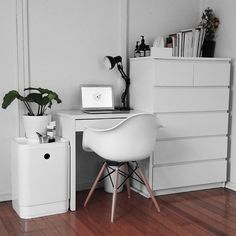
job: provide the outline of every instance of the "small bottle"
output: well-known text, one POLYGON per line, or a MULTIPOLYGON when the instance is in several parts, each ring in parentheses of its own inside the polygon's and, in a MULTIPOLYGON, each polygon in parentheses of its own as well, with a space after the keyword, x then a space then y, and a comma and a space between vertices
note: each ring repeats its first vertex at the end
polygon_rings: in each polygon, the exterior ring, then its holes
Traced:
POLYGON ((145 55, 145 50, 146 48, 144 36, 141 36, 141 44, 139 46, 140 57, 144 57, 145 55))
POLYGON ((137 41, 136 44, 134 55, 134 57, 139 57, 140 56, 139 47, 139 41, 137 41))
POLYGON ((146 45, 145 54, 145 56, 150 56, 151 53, 149 45, 146 45))
POLYGON ((54 142, 55 142, 56 134, 56 123, 57 122, 53 121, 47 126, 47 135, 49 138, 49 143, 54 142))

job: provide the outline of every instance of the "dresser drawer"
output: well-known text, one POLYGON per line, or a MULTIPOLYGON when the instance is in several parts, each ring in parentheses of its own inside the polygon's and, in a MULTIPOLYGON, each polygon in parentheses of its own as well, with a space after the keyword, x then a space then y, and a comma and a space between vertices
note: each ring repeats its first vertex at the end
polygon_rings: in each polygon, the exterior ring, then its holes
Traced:
POLYGON ((154 112, 169 112, 202 111, 223 111, 228 110, 229 96, 229 88, 160 88, 156 87, 153 89, 154 97, 154 112))
POLYGON ((215 159, 221 159, 227 157, 227 136, 221 137, 210 137, 194 138, 188 139, 172 140, 158 141, 154 153, 154 165, 167 164, 182 163, 184 162, 197 161, 215 159))
POLYGON ((228 112, 206 112, 202 113, 180 113, 156 114, 161 123, 163 127, 158 130, 158 139, 180 138, 187 137, 205 136, 214 135, 226 135, 228 132, 228 112))
POLYGON ((180 165, 166 166, 157 167, 153 169, 153 190, 169 189, 172 188, 182 187, 213 183, 224 182, 226 181, 226 167, 227 163, 226 160, 217 160, 215 161, 209 161, 193 163, 180 165))
POLYGON ((193 86, 193 64, 192 62, 188 62, 182 61, 183 62, 175 61, 168 61, 162 60, 164 61, 155 60, 154 64, 155 66, 155 70, 154 85, 159 86, 193 86))
POLYGON ((200 62, 194 64, 194 86, 229 86, 230 80, 230 64, 227 62, 222 63, 222 62, 200 62))
POLYGON ((104 129, 111 128, 118 124, 125 119, 99 119, 101 120, 92 119, 90 120, 80 120, 76 121, 76 131, 82 131, 89 127, 90 128, 100 129, 104 129))

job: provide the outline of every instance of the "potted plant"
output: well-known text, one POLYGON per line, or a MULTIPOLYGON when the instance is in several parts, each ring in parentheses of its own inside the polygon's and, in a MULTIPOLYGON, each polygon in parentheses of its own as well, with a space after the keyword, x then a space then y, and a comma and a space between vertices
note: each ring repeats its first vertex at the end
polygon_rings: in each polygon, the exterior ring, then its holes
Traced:
POLYGON ((215 14, 212 9, 208 7, 208 8, 205 9, 202 15, 200 25, 201 26, 205 29, 205 37, 202 48, 202 57, 213 57, 214 55, 215 47, 216 41, 215 43, 216 32, 218 28, 220 23, 219 18, 216 17, 215 14))
POLYGON ((9 91, 4 97, 2 104, 2 108, 5 109, 16 99, 24 103, 28 113, 23 116, 23 122, 27 138, 33 140, 38 140, 36 132, 43 134, 47 133, 46 132, 46 128, 51 119, 50 115, 46 114, 46 110, 51 107, 54 99, 57 103, 61 103, 61 101, 56 93, 50 90, 42 88, 33 88, 31 87, 23 89, 30 92, 24 96, 20 95, 18 91, 14 90, 9 91))

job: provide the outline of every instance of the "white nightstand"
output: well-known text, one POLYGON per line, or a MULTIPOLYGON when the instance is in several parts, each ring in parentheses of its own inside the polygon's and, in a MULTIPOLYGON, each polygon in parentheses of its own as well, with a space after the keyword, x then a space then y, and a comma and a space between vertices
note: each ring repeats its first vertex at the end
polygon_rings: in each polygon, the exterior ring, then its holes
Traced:
POLYGON ((28 142, 26 138, 15 138, 12 142, 12 199, 13 207, 19 216, 25 219, 66 212, 68 209, 68 203, 69 195, 68 197, 69 155, 69 142, 63 139, 61 139, 53 143, 45 143, 41 144, 28 142))

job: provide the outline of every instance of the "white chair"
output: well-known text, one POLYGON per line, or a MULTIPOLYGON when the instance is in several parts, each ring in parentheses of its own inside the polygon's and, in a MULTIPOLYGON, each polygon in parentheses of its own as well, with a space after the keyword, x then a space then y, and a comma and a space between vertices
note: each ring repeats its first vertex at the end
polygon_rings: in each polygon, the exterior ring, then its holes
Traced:
POLYGON ((159 126, 158 120, 153 114, 137 114, 126 119, 114 127, 113 128, 100 130, 89 128, 85 129, 83 136, 83 146, 84 150, 94 152, 106 160, 103 165, 85 201, 84 206, 86 206, 94 191, 99 180, 105 177, 101 178, 104 171, 107 169, 109 173, 108 167, 111 161, 113 166, 116 162, 116 168, 109 174, 104 177, 110 176, 111 173, 115 172, 115 176, 111 216, 111 222, 114 222, 114 216, 117 191, 119 187, 118 184, 119 173, 125 177, 124 183, 125 181, 129 199, 131 194, 130 189, 129 177, 135 179, 145 185, 158 212, 160 212, 160 209, 151 189, 147 180, 139 166, 138 161, 148 158, 153 151, 156 143, 157 133, 159 126), (123 164, 125 167, 125 172, 119 169, 123 164), (131 166, 128 162, 133 162, 136 167, 131 166), (128 173, 130 169, 132 173, 128 173))

